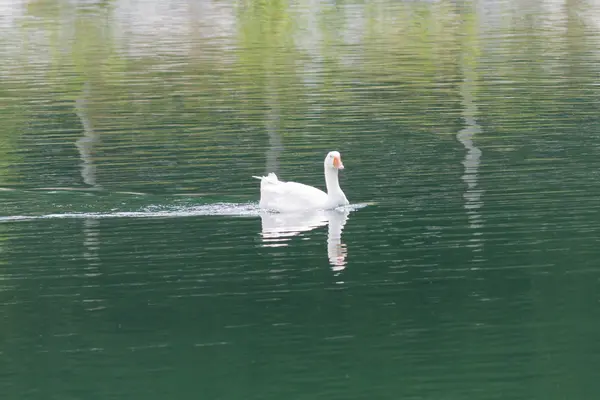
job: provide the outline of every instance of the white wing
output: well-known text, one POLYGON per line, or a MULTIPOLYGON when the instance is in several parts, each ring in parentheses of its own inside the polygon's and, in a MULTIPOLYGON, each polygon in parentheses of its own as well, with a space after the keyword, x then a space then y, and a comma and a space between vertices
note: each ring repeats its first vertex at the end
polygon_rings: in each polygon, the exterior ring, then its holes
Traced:
POLYGON ((270 173, 267 177, 255 177, 261 180, 261 191, 260 208, 282 212, 324 207, 327 201, 328 197, 326 193, 314 187, 295 182, 280 182, 274 173, 270 173))

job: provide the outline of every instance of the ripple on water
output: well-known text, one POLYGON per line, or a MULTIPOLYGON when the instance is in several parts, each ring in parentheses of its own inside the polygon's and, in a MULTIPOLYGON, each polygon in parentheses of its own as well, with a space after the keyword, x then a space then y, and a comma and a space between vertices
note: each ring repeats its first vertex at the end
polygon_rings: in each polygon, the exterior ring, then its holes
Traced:
MULTIPOLYGON (((42 219, 90 219, 113 218, 166 218, 204 216, 229 216, 252 217, 259 216, 261 210, 257 203, 217 203, 194 206, 185 206, 153 205, 145 207, 138 211, 89 212, 61 213, 57 213, 38 215, 13 215, 0 217, 0 222, 9 222, 28 221, 42 219)), ((349 211, 354 211, 365 207, 371 203, 361 203, 348 206, 344 208, 349 211)))

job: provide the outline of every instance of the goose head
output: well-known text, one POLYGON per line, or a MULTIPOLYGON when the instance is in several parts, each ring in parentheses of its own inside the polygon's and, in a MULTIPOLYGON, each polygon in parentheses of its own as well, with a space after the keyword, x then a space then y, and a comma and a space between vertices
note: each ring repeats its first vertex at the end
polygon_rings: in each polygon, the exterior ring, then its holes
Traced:
POLYGON ((332 151, 327 154, 327 155, 324 161, 324 165, 326 169, 329 169, 340 170, 344 169, 344 166, 342 162, 340 153, 337 151, 332 151))

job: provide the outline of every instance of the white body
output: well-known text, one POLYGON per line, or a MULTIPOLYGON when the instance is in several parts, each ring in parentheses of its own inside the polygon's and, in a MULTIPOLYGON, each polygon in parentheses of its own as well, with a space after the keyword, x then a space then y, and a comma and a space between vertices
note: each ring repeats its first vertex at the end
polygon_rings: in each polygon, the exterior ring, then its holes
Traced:
POLYGON ((314 187, 295 182, 281 182, 273 172, 264 177, 254 177, 261 180, 261 195, 259 205, 262 209, 281 212, 287 212, 305 210, 312 210, 319 209, 326 210, 350 204, 339 185, 338 174, 338 170, 343 168, 341 161, 341 155, 337 152, 330 152, 325 159, 324 164, 324 172, 327 190, 327 193, 314 187))

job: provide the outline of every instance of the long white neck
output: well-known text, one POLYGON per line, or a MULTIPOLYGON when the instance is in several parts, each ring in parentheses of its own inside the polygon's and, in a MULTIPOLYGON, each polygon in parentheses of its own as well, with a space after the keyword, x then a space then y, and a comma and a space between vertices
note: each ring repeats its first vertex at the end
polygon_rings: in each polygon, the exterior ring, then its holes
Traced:
POLYGON ((337 169, 325 166, 325 176, 327 191, 328 198, 326 207, 335 207, 349 204, 349 203, 344 193, 340 187, 338 177, 338 171, 337 169))
POLYGON ((338 194, 341 192, 343 193, 340 187, 338 177, 338 171, 337 169, 325 166, 324 169, 325 177, 327 192, 330 197, 338 194))

